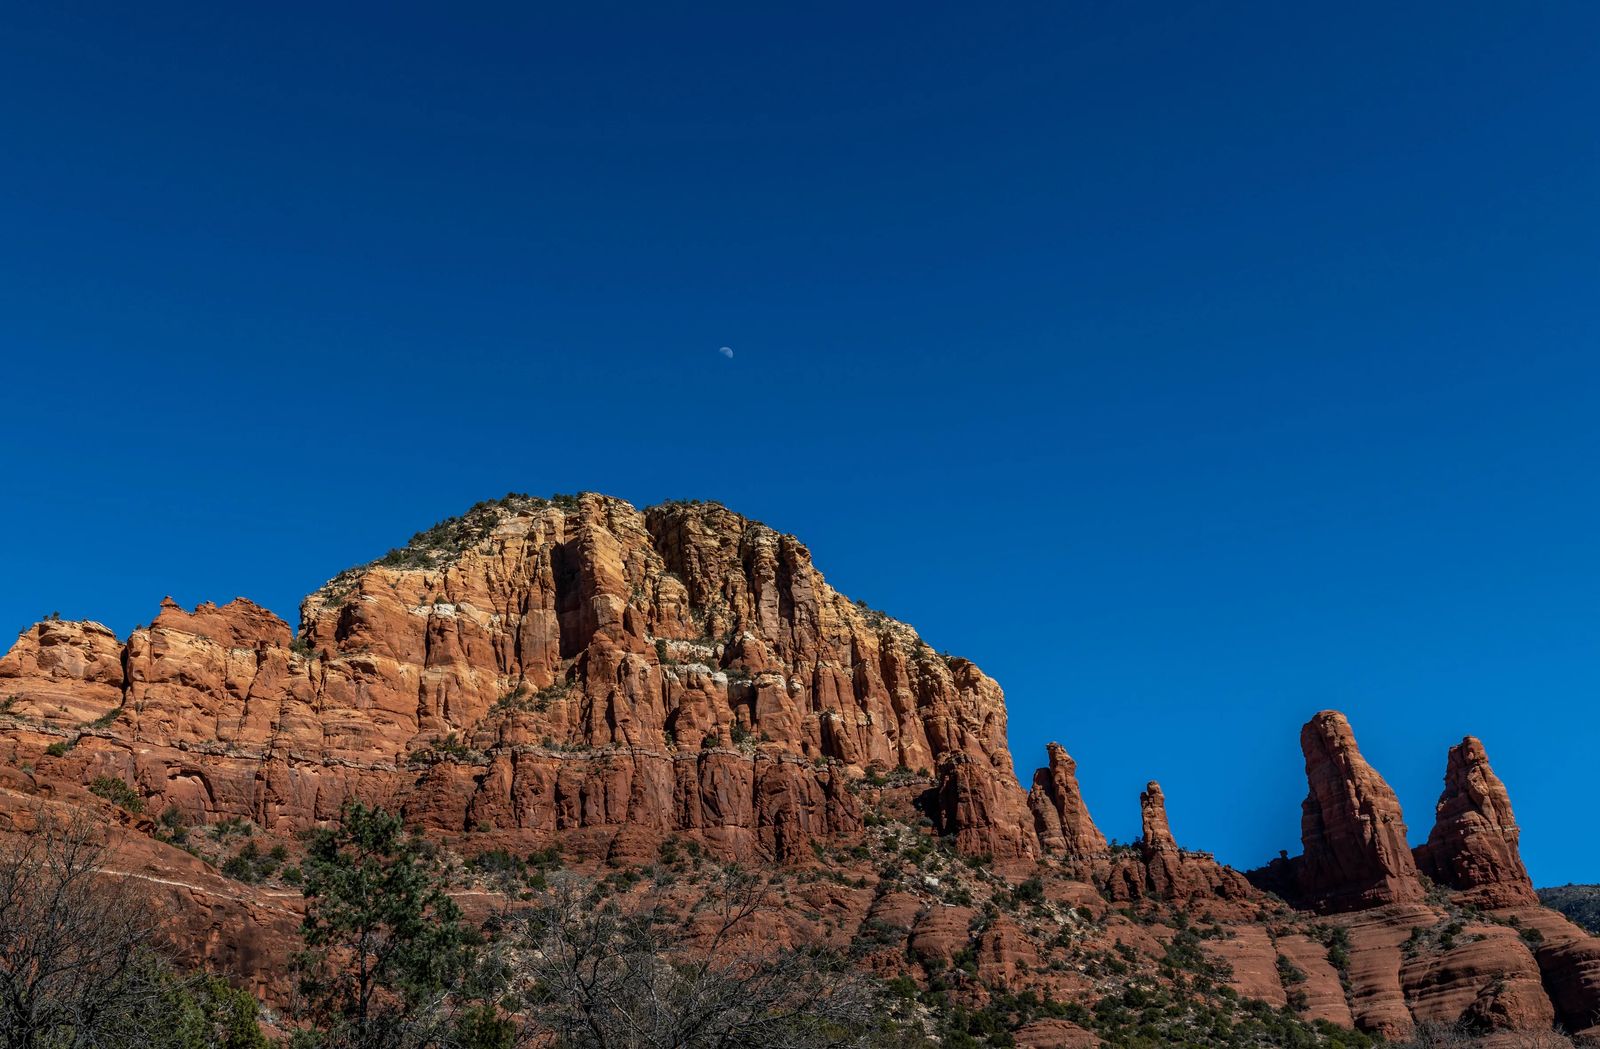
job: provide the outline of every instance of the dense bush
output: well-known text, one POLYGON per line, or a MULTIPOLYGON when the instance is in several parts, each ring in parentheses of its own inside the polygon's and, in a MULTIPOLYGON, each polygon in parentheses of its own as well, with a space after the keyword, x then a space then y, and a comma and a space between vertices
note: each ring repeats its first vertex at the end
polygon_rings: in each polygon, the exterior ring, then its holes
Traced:
POLYGON ((256 884, 276 873, 287 859, 287 849, 282 845, 276 845, 269 851, 263 852, 254 840, 249 840, 238 852, 223 863, 221 871, 224 875, 249 884, 256 884))
POLYGON ((132 787, 120 778, 109 776, 99 776, 88 786, 91 792, 132 813, 140 813, 143 809, 143 800, 132 787))

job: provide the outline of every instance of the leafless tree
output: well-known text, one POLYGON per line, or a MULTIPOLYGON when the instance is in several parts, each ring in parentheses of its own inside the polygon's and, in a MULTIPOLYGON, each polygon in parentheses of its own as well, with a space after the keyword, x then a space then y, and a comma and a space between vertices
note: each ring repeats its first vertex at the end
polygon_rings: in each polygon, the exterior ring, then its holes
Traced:
POLYGON ((1410 1039, 1400 1045, 1399 1049, 1499 1049, 1573 1049, 1575 1042, 1555 1030, 1520 1030, 1485 1032, 1474 1029, 1463 1023, 1424 1022, 1417 1025, 1410 1039))
POLYGON ((521 916, 521 927, 503 941, 512 951, 505 967, 523 994, 524 1014, 535 1034, 565 1049, 832 1049, 872 1044, 882 1015, 873 985, 836 959, 820 953, 751 945, 747 925, 766 900, 764 883, 733 871, 711 890, 707 902, 714 917, 703 934, 692 938, 682 932, 674 918, 649 906, 628 908, 598 900, 576 878, 559 879, 541 906, 521 916))
POLYGON ((0 1043, 12 1049, 98 1049, 139 1043, 141 1027, 160 1011, 152 1007, 164 992, 162 963, 149 949, 153 927, 150 908, 124 877, 107 874, 109 854, 104 831, 83 815, 66 822, 40 808, 35 831, 0 842, 0 1043))

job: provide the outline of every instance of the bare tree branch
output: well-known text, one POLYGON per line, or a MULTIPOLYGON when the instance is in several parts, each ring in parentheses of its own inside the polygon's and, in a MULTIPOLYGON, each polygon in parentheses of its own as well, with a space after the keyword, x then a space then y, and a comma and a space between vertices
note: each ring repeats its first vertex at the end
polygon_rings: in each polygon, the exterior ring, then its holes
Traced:
POLYGON ((126 1045, 163 991, 163 966, 149 949, 155 927, 149 902, 135 892, 129 879, 105 873, 110 853, 103 830, 82 813, 66 823, 42 808, 35 812, 37 826, 34 833, 0 843, 0 1044, 21 1049, 126 1045))
POLYGON ((708 892, 706 902, 716 920, 700 938, 688 937, 668 916, 649 906, 626 909, 596 899, 577 878, 560 878, 539 908, 526 912, 499 948, 512 954, 508 967, 530 1026, 559 1046, 581 1049, 837 1049, 868 1044, 882 1016, 874 986, 829 956, 810 951, 738 946, 737 942, 766 900, 766 887, 760 880, 733 870, 708 892))

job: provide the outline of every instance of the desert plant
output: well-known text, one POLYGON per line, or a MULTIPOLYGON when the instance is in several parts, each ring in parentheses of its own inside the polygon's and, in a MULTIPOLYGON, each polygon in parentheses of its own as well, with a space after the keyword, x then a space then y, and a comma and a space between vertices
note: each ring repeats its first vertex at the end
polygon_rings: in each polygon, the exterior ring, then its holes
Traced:
POLYGON ((133 787, 120 778, 102 775, 92 780, 89 789, 92 793, 135 814, 143 811, 143 800, 133 787))
POLYGON ((314 833, 300 872, 307 910, 302 926, 301 987, 314 1028, 301 1038, 319 1045, 367 1049, 438 1044, 464 1023, 479 1031, 500 1030, 483 1010, 494 1007, 473 999, 465 984, 474 964, 471 939, 429 844, 405 832, 399 817, 352 802, 344 808, 339 826, 314 833))

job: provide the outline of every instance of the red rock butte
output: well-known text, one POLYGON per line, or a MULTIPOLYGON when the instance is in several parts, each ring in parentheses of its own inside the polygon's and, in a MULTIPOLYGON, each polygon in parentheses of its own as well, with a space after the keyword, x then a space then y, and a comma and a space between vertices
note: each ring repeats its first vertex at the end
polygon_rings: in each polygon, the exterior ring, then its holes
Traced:
MULTIPOLYGON (((129 864, 157 883, 197 952, 268 987, 275 949, 297 922, 292 902, 238 886, 150 834, 151 824, 83 790, 105 776, 124 781, 151 812, 198 824, 238 818, 282 837, 334 820, 349 798, 401 811, 409 825, 484 849, 561 847, 567 854, 621 866, 651 863, 666 840, 687 837, 721 858, 789 866, 813 863, 819 844, 862 846, 873 806, 894 803, 964 855, 987 858, 1011 881, 1047 875, 1052 921, 1086 914, 1157 963, 1165 924, 1179 913, 1228 928, 1204 949, 1227 964, 1237 991, 1313 1018, 1400 1037, 1424 1019, 1492 1027, 1592 1029, 1600 1015, 1600 942, 1536 903, 1507 793, 1476 738, 1451 748, 1432 832, 1413 851, 1396 795, 1361 755, 1348 721, 1335 711, 1316 714, 1300 735, 1309 789, 1301 819, 1302 851, 1245 875, 1179 844, 1156 782, 1139 797, 1144 834, 1134 847, 1113 847, 1094 825, 1066 750, 1054 742, 1025 792, 1010 762, 1003 691, 972 662, 933 651, 912 628, 834 591, 799 541, 713 503, 670 503, 643 509, 590 493, 546 500, 517 495, 471 508, 370 564, 342 572, 302 602, 298 630, 243 598, 187 611, 168 599, 151 624, 122 639, 96 622, 44 621, 23 632, 0 665, 0 832, 28 833, 38 804, 104 812, 129 844, 129 864), (1143 926, 1116 916, 1123 911, 1165 916, 1143 926), (1337 928, 1337 949, 1315 938, 1337 928)), ((972 911, 922 889, 832 894, 830 923, 902 929, 901 958, 959 951, 972 911)), ((1077 967, 1047 963, 1065 935, 1002 917, 970 944, 986 982, 1085 998, 1104 992, 1077 967)))

